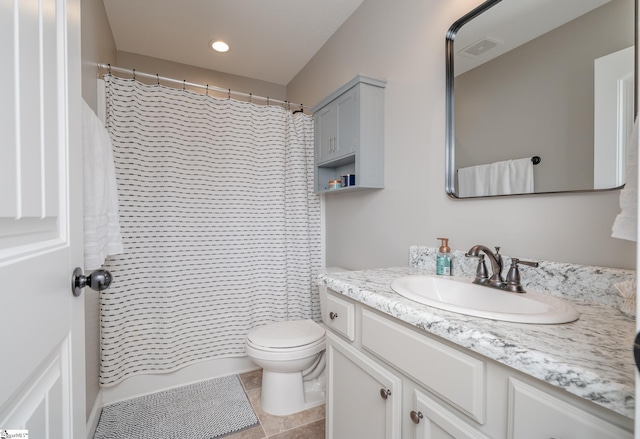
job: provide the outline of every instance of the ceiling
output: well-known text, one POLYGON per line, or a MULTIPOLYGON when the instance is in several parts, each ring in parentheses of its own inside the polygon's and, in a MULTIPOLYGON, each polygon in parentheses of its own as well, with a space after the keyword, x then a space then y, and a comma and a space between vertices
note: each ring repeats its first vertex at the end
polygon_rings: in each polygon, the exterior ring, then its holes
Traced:
POLYGON ((499 3, 465 24, 455 36, 455 47, 456 57, 455 76, 459 75, 499 56, 511 50, 611 1, 611 0, 520 0, 499 3), (464 52, 466 48, 486 39, 498 42, 496 46, 478 56, 471 57, 464 52))
POLYGON ((124 51, 284 85, 288 84, 330 37, 360 5, 363 0, 124 0, 103 0, 109 22, 118 51, 124 51), (231 46, 231 50, 223 54, 214 52, 208 44, 213 40, 224 40, 231 46))

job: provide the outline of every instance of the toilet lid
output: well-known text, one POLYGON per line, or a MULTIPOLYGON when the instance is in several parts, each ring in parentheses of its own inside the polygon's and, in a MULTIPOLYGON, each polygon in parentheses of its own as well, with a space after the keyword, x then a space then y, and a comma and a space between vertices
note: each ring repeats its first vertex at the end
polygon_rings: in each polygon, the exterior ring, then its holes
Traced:
POLYGON ((290 321, 273 323, 251 329, 247 335, 248 340, 257 345, 266 347, 281 348, 304 346, 315 342, 322 338, 325 334, 324 328, 311 320, 299 320, 297 321, 290 321))

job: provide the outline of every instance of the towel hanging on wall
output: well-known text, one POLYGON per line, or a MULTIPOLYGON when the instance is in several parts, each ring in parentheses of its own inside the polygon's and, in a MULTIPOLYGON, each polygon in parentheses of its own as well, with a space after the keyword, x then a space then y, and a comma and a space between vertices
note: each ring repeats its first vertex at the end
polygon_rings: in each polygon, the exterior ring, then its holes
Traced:
POLYGON ((458 182, 459 186, 458 193, 458 197, 467 197, 532 193, 534 190, 534 180, 533 167, 534 163, 531 157, 526 158, 501 161, 492 163, 461 168, 458 171, 458 182))
POLYGON ((117 187, 111 140, 106 129, 98 117, 83 99, 82 104, 83 167, 84 230, 84 265, 87 270, 96 269, 101 267, 107 255, 112 255, 124 253, 120 231, 118 206, 117 187))
POLYGON ((530 157, 526 158, 496 162, 491 164, 490 181, 490 195, 498 195, 519 194, 532 193, 534 189, 533 162, 530 157))

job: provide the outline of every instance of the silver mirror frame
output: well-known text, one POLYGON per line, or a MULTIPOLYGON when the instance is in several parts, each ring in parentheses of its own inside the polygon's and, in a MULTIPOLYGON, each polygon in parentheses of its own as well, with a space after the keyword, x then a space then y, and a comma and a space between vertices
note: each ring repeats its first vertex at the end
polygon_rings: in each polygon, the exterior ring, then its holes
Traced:
MULTIPOLYGON (((621 189, 624 185, 617 188, 544 192, 540 192, 524 194, 483 196, 461 198, 455 194, 455 182, 456 178, 455 165, 455 141, 454 130, 455 126, 454 109, 454 44, 455 38, 461 27, 476 17, 482 14, 504 0, 488 0, 483 3, 454 22, 446 33, 445 46, 446 68, 446 112, 445 161, 445 189, 448 196, 454 199, 473 199, 492 198, 512 196, 523 196, 549 194, 557 194, 603 192, 621 189)), ((634 115, 638 116, 638 44, 638 0, 634 0, 634 64, 635 68, 634 81, 634 115)))

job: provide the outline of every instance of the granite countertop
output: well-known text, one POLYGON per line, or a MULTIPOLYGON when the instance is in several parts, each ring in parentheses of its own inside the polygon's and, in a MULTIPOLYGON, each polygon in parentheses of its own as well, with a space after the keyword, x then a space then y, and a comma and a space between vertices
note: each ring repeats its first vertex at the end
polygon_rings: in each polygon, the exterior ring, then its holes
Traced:
POLYGON ((580 314, 580 318, 572 323, 556 325, 538 325, 503 322, 473 317, 441 310, 414 302, 399 295, 389 287, 395 278, 412 274, 433 274, 432 270, 421 268, 400 267, 393 268, 319 274, 318 282, 345 296, 456 344, 586 399, 630 418, 634 418, 635 402, 635 368, 632 349, 635 332, 635 321, 622 315, 617 308, 603 304, 590 303, 566 297, 580 314))

